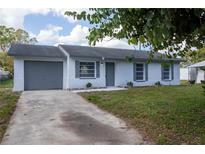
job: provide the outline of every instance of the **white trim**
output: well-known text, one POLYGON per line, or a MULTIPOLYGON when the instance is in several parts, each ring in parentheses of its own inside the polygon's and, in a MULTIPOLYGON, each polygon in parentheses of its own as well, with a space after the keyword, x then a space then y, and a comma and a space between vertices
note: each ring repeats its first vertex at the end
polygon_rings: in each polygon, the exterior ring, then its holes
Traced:
MULTIPOLYGON (((145 63, 143 62, 135 62, 135 66, 137 64, 143 64, 143 80, 137 80, 136 78, 135 82, 145 82, 146 81, 145 74, 146 76, 145 71, 146 71, 145 68, 145 63)), ((138 71, 135 70, 134 74, 135 73, 138 71)), ((137 79, 137 74, 136 77, 137 79)), ((134 67, 136 68, 136 66, 134 67)))
MULTIPOLYGON (((80 77, 80 72, 79 73, 79 78, 82 79, 96 79, 96 71, 97 73, 96 68, 96 61, 91 61, 83 60, 79 60, 79 65, 80 67, 80 63, 83 62, 89 62, 94 63, 94 77, 80 77)), ((80 71, 80 69, 78 70, 80 71)), ((76 71, 76 70, 75 69, 75 71, 76 71)))
MULTIPOLYGON (((169 79, 161 79, 164 81, 171 81, 172 73, 171 75, 172 71, 171 68, 171 64, 169 64, 169 79)), ((164 68, 163 71, 162 73, 164 73, 164 68)), ((163 65, 162 67, 164 67, 163 65)))
POLYGON ((58 48, 65 54, 67 58, 66 63, 67 64, 66 67, 66 71, 65 82, 65 86, 64 84, 65 88, 65 89, 69 89, 69 75, 70 67, 69 69, 70 65, 69 67, 70 58, 70 54, 65 51, 64 48, 63 48, 59 45, 58 44, 58 48))

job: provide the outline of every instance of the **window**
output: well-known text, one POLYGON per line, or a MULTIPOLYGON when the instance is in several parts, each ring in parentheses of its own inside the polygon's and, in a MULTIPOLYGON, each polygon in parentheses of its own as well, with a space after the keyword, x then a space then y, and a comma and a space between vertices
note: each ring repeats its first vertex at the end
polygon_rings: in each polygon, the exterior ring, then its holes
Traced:
POLYGON ((170 65, 167 65, 163 66, 163 72, 162 70, 163 75, 162 73, 163 79, 164 80, 170 80, 170 65))
POLYGON ((94 78, 95 76, 95 62, 80 62, 80 77, 83 78, 91 78, 89 77, 94 78))
POLYGON ((140 64, 136 64, 136 80, 139 81, 143 81, 144 79, 144 64, 142 63, 138 63, 140 64))

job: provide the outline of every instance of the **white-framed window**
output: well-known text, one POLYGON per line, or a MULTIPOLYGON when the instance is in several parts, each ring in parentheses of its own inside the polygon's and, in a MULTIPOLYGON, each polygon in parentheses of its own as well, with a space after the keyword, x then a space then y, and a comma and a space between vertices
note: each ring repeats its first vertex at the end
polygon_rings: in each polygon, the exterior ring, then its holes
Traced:
POLYGON ((94 62, 80 62, 80 74, 79 72, 80 78, 95 78, 96 76, 96 70, 95 72, 96 68, 95 70, 96 66, 96 63, 94 62))
POLYGON ((163 72, 162 76, 163 78, 161 79, 166 80, 170 80, 171 74, 171 65, 165 65, 161 67, 163 67, 162 70, 162 74, 163 72))
POLYGON ((135 71, 136 75, 136 81, 144 81, 145 79, 145 68, 144 63, 136 63, 136 73, 135 71))

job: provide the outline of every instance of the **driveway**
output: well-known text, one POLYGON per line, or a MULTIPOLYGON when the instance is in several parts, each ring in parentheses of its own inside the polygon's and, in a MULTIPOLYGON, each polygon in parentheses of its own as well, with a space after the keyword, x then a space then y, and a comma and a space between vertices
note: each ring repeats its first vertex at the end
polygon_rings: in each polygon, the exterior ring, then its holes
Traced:
POLYGON ((78 95, 72 92, 59 90, 60 91, 31 91, 23 92, 19 101, 15 112, 11 119, 9 127, 3 139, 2 144, 144 144, 142 136, 134 129, 128 127, 125 122, 118 118, 98 108, 94 105, 88 102, 78 95))

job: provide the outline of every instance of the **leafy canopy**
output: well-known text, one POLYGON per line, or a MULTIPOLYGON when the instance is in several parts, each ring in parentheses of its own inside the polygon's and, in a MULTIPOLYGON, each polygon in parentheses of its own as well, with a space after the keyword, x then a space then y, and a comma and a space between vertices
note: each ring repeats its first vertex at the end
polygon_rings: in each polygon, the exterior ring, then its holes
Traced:
POLYGON ((204 47, 200 49, 195 51, 191 51, 187 52, 187 54, 185 56, 187 60, 185 63, 185 65, 187 65, 203 61, 205 60, 205 47, 204 47))
POLYGON ((205 41, 205 9, 143 9, 131 8, 127 9, 121 8, 109 8, 101 9, 95 8, 93 9, 89 9, 89 11, 83 11, 80 13, 69 11, 64 12, 66 15, 71 16, 75 19, 80 20, 86 20, 93 26, 89 30, 89 34, 87 37, 90 45, 95 45, 97 41, 102 41, 106 37, 114 38, 118 39, 122 39, 126 38, 129 44, 137 44, 140 42, 146 47, 151 46, 154 52, 161 50, 168 50, 167 55, 171 57, 172 56, 184 56, 186 52, 194 47, 198 49, 202 47, 205 41))
POLYGON ((36 38, 30 38, 29 34, 25 31, 21 29, 14 30, 16 29, 13 28, 4 26, 0 26, 0 50, 5 51, 7 51, 11 44, 12 43, 32 43, 32 44, 37 42, 36 38))

